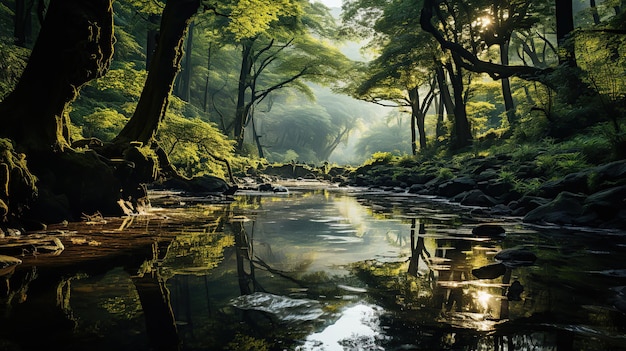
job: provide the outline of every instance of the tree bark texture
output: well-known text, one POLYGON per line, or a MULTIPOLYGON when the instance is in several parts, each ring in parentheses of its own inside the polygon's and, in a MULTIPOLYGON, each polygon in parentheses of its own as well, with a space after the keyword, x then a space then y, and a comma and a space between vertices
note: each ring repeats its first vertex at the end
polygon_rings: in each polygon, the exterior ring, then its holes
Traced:
MULTIPOLYGON (((510 82, 509 78, 503 78, 501 81, 502 93, 506 114, 508 121, 509 125, 513 126, 517 124, 517 118, 516 114, 514 101, 512 95, 510 82)), ((501 63, 504 65, 509 65, 509 40, 503 42, 499 44, 501 63)))
POLYGON ((556 0, 556 17, 557 41, 559 48, 559 64, 565 64, 571 67, 577 67, 576 61, 573 38, 568 39, 574 28, 572 0, 556 0))
POLYGON ((11 138, 17 145, 19 151, 24 152, 31 150, 63 150, 68 144, 68 118, 65 112, 67 105, 76 98, 79 88, 85 83, 106 73, 109 68, 113 53, 113 16, 111 0, 94 0, 90 1, 74 0, 52 0, 50 4, 43 25, 23 74, 13 92, 7 96, 0 106, 0 116, 3 125, 0 136, 11 138))
POLYGON ((180 64, 183 54, 184 39, 193 16, 198 12, 200 0, 173 0, 166 3, 162 16, 159 39, 154 56, 150 64, 144 88, 133 116, 114 140, 115 143, 125 143, 133 141, 138 141, 146 145, 151 143, 158 130, 160 124, 165 116, 169 102, 169 96, 172 91, 176 76, 180 68, 180 64))
POLYGON ((238 92, 236 110, 236 114, 234 122, 234 138, 237 143, 237 150, 241 151, 243 147, 244 137, 244 130, 248 117, 249 110, 246 103, 246 92, 251 86, 250 82, 252 73, 252 66, 254 62, 252 51, 252 49, 254 42, 253 38, 242 42, 242 60, 238 84, 238 92))
POLYGON ((453 119, 454 123, 451 138, 451 149, 456 150, 470 145, 473 139, 469 122, 467 118, 463 94, 464 88, 462 71, 460 62, 461 58, 456 53, 452 53, 454 64, 454 68, 452 63, 448 63, 447 66, 453 90, 454 104, 454 115, 453 119))

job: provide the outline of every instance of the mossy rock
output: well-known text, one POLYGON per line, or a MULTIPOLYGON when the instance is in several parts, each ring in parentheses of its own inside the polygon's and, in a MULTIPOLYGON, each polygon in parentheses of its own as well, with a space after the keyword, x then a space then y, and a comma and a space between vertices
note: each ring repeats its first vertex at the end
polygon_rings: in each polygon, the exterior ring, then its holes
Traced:
POLYGON ((7 221, 9 216, 16 217, 21 215, 32 203, 37 196, 38 190, 36 184, 37 179, 30 171, 27 166, 25 155, 17 153, 14 148, 11 140, 0 138, 0 201, 4 204, 0 210, 0 221, 7 221))

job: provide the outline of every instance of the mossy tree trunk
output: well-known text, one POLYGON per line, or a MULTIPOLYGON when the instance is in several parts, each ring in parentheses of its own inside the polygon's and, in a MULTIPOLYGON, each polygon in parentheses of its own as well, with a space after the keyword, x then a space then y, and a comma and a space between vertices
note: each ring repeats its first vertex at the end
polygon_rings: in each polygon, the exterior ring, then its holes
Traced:
POLYGON ((76 97, 80 87, 90 80, 100 77, 108 70, 113 52, 113 16, 111 0, 94 0, 90 1, 76 0, 53 1, 50 4, 43 25, 23 74, 13 92, 7 96, 0 106, 1 136, 10 138, 15 142, 19 151, 26 152, 33 150, 39 151, 64 150, 69 144, 66 108, 76 97))
POLYGON ((113 53, 113 21, 112 0, 52 0, 25 69, 15 88, 0 105, 0 136, 12 141, 15 146, 15 152, 21 154, 21 167, 10 167, 8 184, 31 184, 30 192, 9 190, 8 217, 26 217, 43 222, 59 221, 64 219, 75 220, 83 213, 99 211, 106 212, 120 210, 116 203, 119 198, 120 186, 114 175, 114 170, 106 164, 93 152, 76 152, 69 147, 69 121, 66 109, 76 97, 81 86, 88 82, 105 74, 109 68, 113 53), (29 170, 37 178, 37 184, 29 179, 29 170), (23 204, 28 204, 29 209, 24 211, 23 204))

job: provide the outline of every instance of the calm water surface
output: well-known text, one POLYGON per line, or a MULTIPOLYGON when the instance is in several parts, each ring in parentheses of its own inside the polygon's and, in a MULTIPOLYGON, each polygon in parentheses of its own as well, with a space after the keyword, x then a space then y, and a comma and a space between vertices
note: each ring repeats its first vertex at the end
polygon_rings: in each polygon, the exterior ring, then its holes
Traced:
POLYGON ((231 202, 210 203, 201 198, 183 198, 171 193, 154 193, 153 208, 141 215, 125 218, 92 218, 88 221, 52 227, 37 237, 43 240, 56 237, 66 246, 55 252, 21 246, 23 263, 5 277, 8 285, 0 291, 0 350, 372 350, 626 350, 626 232, 524 226, 518 218, 494 218, 483 215, 479 209, 465 208, 417 196, 351 189, 318 189, 292 188, 289 193, 238 193, 231 202), (494 255, 501 250, 521 246, 537 254, 533 265, 513 268, 496 279, 477 279, 470 271, 495 262, 494 255), (482 223, 494 223, 506 228, 504 237, 482 238, 472 235, 472 229, 482 223), (517 290, 506 298, 513 284, 517 290))

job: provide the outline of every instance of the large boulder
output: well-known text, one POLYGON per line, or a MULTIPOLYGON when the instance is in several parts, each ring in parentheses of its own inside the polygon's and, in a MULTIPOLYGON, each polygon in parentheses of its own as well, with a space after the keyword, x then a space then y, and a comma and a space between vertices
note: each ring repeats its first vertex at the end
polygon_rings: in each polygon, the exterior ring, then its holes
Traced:
POLYGON ((567 192, 562 192, 552 201, 544 205, 540 206, 529 212, 524 217, 522 221, 532 223, 539 223, 568 224, 577 223, 580 219, 584 210, 583 204, 586 198, 584 195, 567 192))
POLYGON ((600 227, 609 228, 617 228, 626 229, 626 185, 606 189, 595 193, 587 197, 584 201, 583 206, 584 206, 582 218, 594 219, 594 223, 584 223, 590 225, 595 224, 600 227))
POLYGON ((493 198, 489 196, 484 194, 481 190, 477 189, 473 189, 465 193, 460 201, 460 204, 466 206, 492 207, 499 202, 493 198))
POLYGON ((590 182, 594 188, 598 190, 621 185, 626 185, 626 160, 621 160, 598 166, 591 170, 590 177, 590 182))
POLYGON ((458 177, 443 183, 439 185, 437 191, 439 196, 448 197, 453 197, 461 193, 475 189, 477 185, 475 180, 469 177, 458 177))
POLYGON ((522 196, 520 199, 511 201, 508 206, 512 210, 512 214, 518 216, 522 216, 535 209, 538 207, 548 204, 550 201, 550 199, 542 198, 543 197, 530 196, 522 196))
POLYGON ((589 193, 588 181, 589 171, 580 172, 569 174, 562 178, 555 180, 548 181, 542 184, 537 191, 536 195, 541 197, 552 198, 556 197, 560 193, 567 191, 572 192, 589 193))
POLYGON ((225 192, 231 189, 224 179, 209 175, 204 175, 189 179, 177 178, 173 178, 166 181, 160 187, 180 190, 190 193, 199 194, 205 194, 209 193, 220 194, 225 192))

